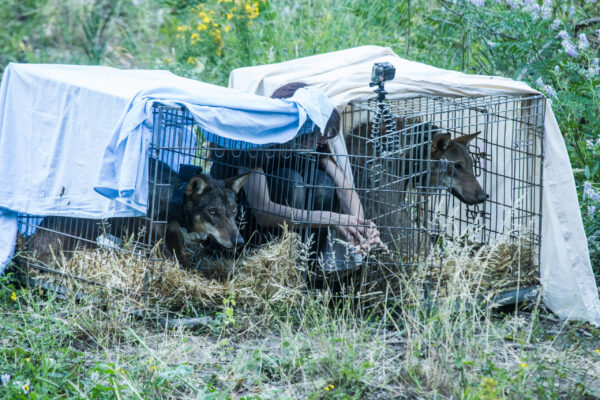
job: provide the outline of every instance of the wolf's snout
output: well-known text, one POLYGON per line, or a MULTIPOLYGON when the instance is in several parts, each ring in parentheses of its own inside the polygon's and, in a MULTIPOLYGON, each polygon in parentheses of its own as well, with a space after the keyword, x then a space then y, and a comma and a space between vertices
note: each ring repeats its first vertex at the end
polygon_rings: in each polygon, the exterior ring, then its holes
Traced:
POLYGON ((242 236, 238 233, 236 239, 235 243, 235 247, 242 247, 245 243, 245 242, 242 236))
POLYGON ((482 203, 486 201, 489 197, 488 195, 483 192, 479 192, 476 197, 477 203, 482 203))

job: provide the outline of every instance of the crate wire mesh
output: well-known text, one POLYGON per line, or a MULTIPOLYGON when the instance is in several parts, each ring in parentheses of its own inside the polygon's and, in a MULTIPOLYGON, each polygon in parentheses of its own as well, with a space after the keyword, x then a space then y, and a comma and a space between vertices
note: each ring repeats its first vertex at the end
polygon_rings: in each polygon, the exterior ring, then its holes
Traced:
MULTIPOLYGON (((402 272, 428 261, 431 270, 440 269, 441 260, 427 259, 431 248, 444 235, 456 237, 475 225, 480 227, 477 239, 482 243, 497 235, 527 236, 520 246, 529 246, 539 260, 541 217, 541 174, 543 119, 543 96, 526 97, 436 98, 423 97, 390 101, 389 106, 397 125, 396 129, 373 136, 372 121, 378 109, 375 101, 352 103, 343 114, 342 126, 349 154, 331 154, 319 144, 311 123, 304 126, 300 135, 290 143, 261 146, 221 138, 199 129, 187 110, 159 105, 154 106, 154 135, 148 152, 150 207, 146 217, 96 220, 61 217, 20 216, 19 223, 22 236, 29 239, 28 249, 37 251, 37 259, 28 258, 26 265, 49 272, 58 249, 67 254, 79 249, 99 246, 116 248, 142 255, 142 259, 159 258, 169 253, 164 240, 166 228, 174 207, 180 207, 187 181, 201 171, 221 180, 251 170, 251 178, 239 197, 238 225, 246 247, 260 246, 280 234, 278 224, 285 220, 311 247, 309 260, 298 260, 304 267, 307 281, 314 287, 349 287, 358 292, 388 291, 392 297, 399 288, 402 272), (429 159, 433 125, 456 136, 482 131, 470 145, 478 180, 490 196, 489 201, 475 207, 462 204, 437 183, 436 175, 448 169, 448 162, 429 159), (339 217, 352 208, 362 208, 364 219, 375 223, 382 244, 373 243, 368 249, 358 250, 339 231, 358 228, 358 222, 339 217), (332 161, 336 167, 330 174, 323 171, 332 161), (56 253, 39 255, 42 249, 54 248, 56 253)), ((212 237, 186 232, 186 247, 193 252, 192 243, 203 249, 220 247, 212 237)), ((202 270, 204 266, 196 261, 195 268, 202 270)))
MULTIPOLYGON (((539 267, 541 238, 541 220, 544 101, 544 96, 511 97, 507 96, 487 96, 472 98, 424 97, 393 100, 389 101, 398 131, 393 137, 397 140, 415 130, 434 125, 456 137, 480 132, 468 146, 473 159, 474 175, 490 198, 482 204, 466 205, 453 196, 448 203, 442 202, 435 212, 443 216, 443 229, 445 237, 456 238, 469 234, 469 239, 483 245, 494 239, 504 238, 515 243, 520 253, 532 255, 528 261, 539 267)), ((369 140, 356 141, 356 136, 369 137, 370 122, 376 109, 375 99, 367 102, 350 104, 344 114, 344 132, 353 132, 345 137, 350 154, 370 152, 369 140)))

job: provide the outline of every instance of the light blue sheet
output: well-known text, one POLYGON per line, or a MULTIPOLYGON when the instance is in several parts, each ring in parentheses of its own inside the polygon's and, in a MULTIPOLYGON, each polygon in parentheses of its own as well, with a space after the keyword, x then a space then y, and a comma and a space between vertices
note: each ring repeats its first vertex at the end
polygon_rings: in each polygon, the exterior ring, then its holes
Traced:
POLYGON ((200 127, 222 137, 256 144, 283 143, 294 138, 307 119, 323 129, 334 106, 324 94, 313 88, 301 88, 291 100, 270 99, 179 77, 167 71, 121 70, 107 67, 27 64, 9 64, 5 71, 0 88, 0 226, 0 273, 9 260, 14 247, 17 213, 95 218, 144 215, 146 211, 148 194, 146 159, 145 154, 152 137, 153 120, 151 110, 154 102, 187 107, 200 127))

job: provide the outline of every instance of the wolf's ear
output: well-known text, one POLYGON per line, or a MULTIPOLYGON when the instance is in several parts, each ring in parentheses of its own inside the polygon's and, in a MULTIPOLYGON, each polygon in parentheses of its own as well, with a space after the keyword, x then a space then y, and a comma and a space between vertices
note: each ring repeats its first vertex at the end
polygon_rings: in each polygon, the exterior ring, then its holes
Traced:
POLYGON ((231 188, 237 195, 241 189, 245 184, 247 181, 249 177, 249 173, 246 173, 235 177, 229 178, 225 180, 225 186, 231 188))
POLYGON ((433 159, 438 159, 442 154, 445 151, 451 146, 452 142, 450 133, 447 133, 435 136, 432 140, 431 149, 431 155, 433 159))
POLYGON ((481 131, 475 132, 477 133, 466 135, 460 136, 454 139, 455 144, 456 143, 459 143, 465 145, 466 145, 478 135, 482 132, 481 131))
POLYGON ((195 195, 200 195, 206 190, 208 186, 208 182, 204 176, 199 174, 192 178, 190 180, 187 185, 185 194, 188 196, 195 195))

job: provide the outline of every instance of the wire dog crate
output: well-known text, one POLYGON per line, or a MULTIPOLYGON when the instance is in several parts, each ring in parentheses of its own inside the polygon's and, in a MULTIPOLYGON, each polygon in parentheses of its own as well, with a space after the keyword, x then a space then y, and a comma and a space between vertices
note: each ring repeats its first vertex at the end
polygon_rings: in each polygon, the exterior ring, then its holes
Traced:
MULTIPOLYGON (((440 208, 432 210, 438 217, 439 229, 443 232, 441 236, 454 240, 467 236, 471 245, 484 245, 493 240, 504 240, 513 244, 514 251, 524 256, 519 262, 539 268, 541 239, 542 199, 542 169, 545 99, 542 95, 517 97, 493 96, 470 98, 438 98, 424 97, 393 100, 388 101, 397 129, 393 134, 379 138, 380 142, 394 145, 395 141, 412 131, 434 127, 440 132, 450 132, 454 138, 478 133, 468 144, 473 164, 473 174, 488 196, 484 203, 469 205, 452 196, 448 202, 440 202, 440 208)), ((343 122, 346 141, 350 154, 362 154, 371 152, 374 145, 370 143, 373 117, 376 107, 375 100, 349 105, 344 114, 343 122)), ((370 170, 360 175, 360 169, 354 178, 358 183, 371 174, 370 170)), ((460 182, 455 181, 454 185, 459 186, 460 182)))
MULTIPOLYGON (((19 219, 20 233, 28 256, 22 260, 27 267, 47 273, 65 274, 55 267, 56 263, 66 263, 75 251, 99 246, 133 252, 147 259, 161 258, 172 253, 165 244, 165 237, 174 209, 180 209, 186 195, 186 184, 199 173, 207 173, 219 181, 249 172, 248 181, 238 197, 238 206, 233 207, 236 227, 244 241, 244 248, 262 245, 281 234, 281 223, 286 222, 308 246, 307 259, 299 261, 311 287, 344 287, 363 293, 387 291, 392 296, 399 287, 403 271, 425 263, 433 270, 441 268, 441 259, 433 260, 427 256, 440 238, 460 235, 477 225, 476 240, 484 244, 494 236, 525 237, 520 243, 539 259, 541 227, 541 172, 544 100, 542 96, 524 97, 438 98, 423 97, 388 101, 390 116, 380 125, 374 122, 381 109, 376 101, 353 102, 342 115, 342 129, 345 139, 337 138, 325 145, 309 120, 292 142, 260 146, 221 138, 199 128, 188 110, 160 105, 154 105, 154 135, 148 152, 150 207, 146 217, 100 220, 22 215, 19 219), (430 158, 433 139, 441 132, 449 132, 455 137, 481 132, 469 145, 474 167, 473 173, 490 199, 479 205, 467 206, 451 195, 453 183, 441 179, 452 169, 453 161, 430 158), (348 151, 335 152, 341 143, 348 151)), ((192 256, 192 268, 203 269, 194 252, 222 248, 214 230, 203 234, 184 229, 185 248, 192 256)), ((71 273, 72 277, 94 283, 92 278, 71 273)))

